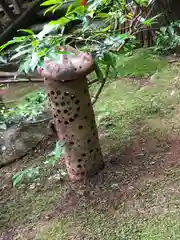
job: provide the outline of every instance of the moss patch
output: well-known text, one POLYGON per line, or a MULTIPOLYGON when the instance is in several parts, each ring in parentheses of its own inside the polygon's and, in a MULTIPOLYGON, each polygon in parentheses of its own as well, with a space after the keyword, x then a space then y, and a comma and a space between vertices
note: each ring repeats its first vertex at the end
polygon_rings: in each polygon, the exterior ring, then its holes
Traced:
POLYGON ((147 77, 162 69, 167 66, 167 61, 161 58, 156 55, 154 55, 151 49, 136 49, 132 54, 132 55, 127 56, 129 55, 120 54, 117 58, 117 66, 118 76, 124 77, 125 76, 145 77, 147 77))
POLYGON ((177 113, 180 102, 179 91, 177 87, 179 83, 178 77, 180 73, 178 65, 172 67, 170 72, 169 66, 158 73, 156 73, 152 76, 146 84, 146 80, 140 84, 138 82, 134 85, 134 80, 126 79, 121 79, 108 83, 100 97, 95 107, 96 114, 99 127, 104 133, 106 135, 110 137, 107 142, 117 139, 119 145, 120 143, 124 144, 134 136, 135 126, 132 127, 133 124, 139 122, 143 122, 147 132, 153 132, 157 131, 161 134, 166 134, 171 131, 174 124, 178 125, 177 120, 174 119, 177 113), (173 116, 174 121, 170 123, 173 116))

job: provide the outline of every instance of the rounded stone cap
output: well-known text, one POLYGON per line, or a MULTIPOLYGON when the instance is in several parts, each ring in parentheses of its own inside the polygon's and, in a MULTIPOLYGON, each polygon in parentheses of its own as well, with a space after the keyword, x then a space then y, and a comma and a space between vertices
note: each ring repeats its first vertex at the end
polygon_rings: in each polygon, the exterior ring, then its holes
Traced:
POLYGON ((71 47, 72 46, 66 46, 60 49, 63 51, 70 52, 70 54, 59 54, 59 60, 57 61, 46 58, 45 57, 44 64, 45 68, 38 68, 37 70, 40 75, 48 79, 63 81, 70 81, 89 74, 90 73, 94 70, 94 61, 91 55, 87 53, 80 52, 76 49, 71 47))

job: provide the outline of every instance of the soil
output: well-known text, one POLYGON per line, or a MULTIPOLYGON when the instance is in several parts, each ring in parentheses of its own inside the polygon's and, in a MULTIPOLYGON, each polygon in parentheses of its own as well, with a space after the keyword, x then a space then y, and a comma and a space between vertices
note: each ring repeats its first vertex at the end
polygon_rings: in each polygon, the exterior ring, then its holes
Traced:
MULTIPOLYGON (((105 168, 97 175, 84 184, 77 185, 72 185, 66 182, 61 183, 67 187, 60 204, 59 202, 52 211, 46 213, 45 220, 40 219, 40 221, 48 221, 56 218, 60 216, 65 216, 73 212, 75 208, 81 208, 82 202, 88 202, 94 208, 103 209, 107 207, 113 212, 120 208, 122 203, 141 196, 143 191, 140 187, 142 182, 158 182, 165 177, 167 173, 170 169, 179 168, 180 162, 180 137, 175 135, 165 138, 149 138, 149 136, 143 135, 140 132, 131 143, 123 149, 112 149, 108 156, 105 156, 105 168), (118 189, 111 189, 110 191, 110 185, 116 186, 118 183, 118 189)), ((11 181, 12 169, 20 169, 31 160, 27 157, 19 163, 2 169, 0 174, 1 182, 0 186, 1 192, 1 201, 9 201, 12 187, 11 181)), ((35 226, 29 226, 24 229, 12 226, 0 234, 0 239, 3 240, 18 239, 13 237, 19 232, 25 231, 26 239, 34 239, 30 237, 35 226)), ((32 153, 31 159, 40 154, 42 155, 45 149, 49 149, 50 141, 48 146, 44 146, 44 149, 40 149, 36 149, 36 153, 32 153)))
MULTIPOLYGON (((178 133, 156 135, 152 135, 143 130, 146 125, 142 122, 136 122, 133 124, 134 136, 124 147, 112 147, 110 151, 104 153, 105 167, 100 173, 84 183, 78 184, 72 184, 64 177, 56 186, 62 185, 64 187, 62 198, 53 205, 53 208, 47 209, 43 216, 38 217, 38 225, 43 225, 60 217, 68 216, 85 208, 92 208, 98 211, 110 211, 116 216, 124 209, 123 204, 128 202, 133 199, 146 198, 147 203, 154 200, 147 196, 151 188, 146 191, 147 186, 155 186, 159 184, 164 184, 169 173, 174 172, 179 169, 180 163, 180 137, 178 133)), ((52 150, 53 140, 45 144, 30 155, 22 160, 0 170, 0 193, 1 191, 0 203, 2 204, 7 201, 11 201, 14 199, 18 199, 23 196, 22 192, 14 191, 12 187, 11 177, 13 173, 29 165, 36 161, 39 155, 41 156, 45 155, 52 150)), ((27 240, 34 239, 34 233, 36 230, 37 221, 19 225, 14 222, 9 224, 6 220, 0 235, 0 240, 27 239, 27 240)), ((40 193, 47 190, 50 187, 43 183, 39 188, 40 193)), ((149 83, 147 79, 144 81, 137 79, 140 86, 148 85, 149 83)), ((90 239, 78 235, 75 237, 70 239, 90 239)), ((56 167, 59 169, 63 168, 63 163, 59 162, 56 167)), ((149 214, 147 206, 143 209, 149 214)), ((136 79, 130 79, 130 81, 136 81, 136 79)))

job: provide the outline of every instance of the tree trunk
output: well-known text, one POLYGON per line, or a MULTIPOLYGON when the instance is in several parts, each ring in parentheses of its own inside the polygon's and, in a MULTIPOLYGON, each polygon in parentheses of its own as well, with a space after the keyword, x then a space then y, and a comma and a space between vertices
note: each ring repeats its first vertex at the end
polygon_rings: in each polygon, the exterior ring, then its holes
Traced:
POLYGON ((45 86, 47 90, 49 99, 50 101, 59 140, 65 142, 65 162, 70 180, 75 181, 84 180, 87 176, 91 176, 97 173, 102 169, 104 165, 98 137, 98 133, 95 120, 94 112, 92 107, 86 76, 75 80, 62 82, 57 80, 47 79, 45 81, 45 86))
POLYGON ((16 17, 12 10, 11 9, 6 1, 7 0, 1 0, 0 3, 1 6, 3 10, 10 20, 14 20, 16 17))
POLYGON ((19 15, 22 11, 22 6, 20 0, 13 0, 13 4, 15 11, 15 13, 19 15))

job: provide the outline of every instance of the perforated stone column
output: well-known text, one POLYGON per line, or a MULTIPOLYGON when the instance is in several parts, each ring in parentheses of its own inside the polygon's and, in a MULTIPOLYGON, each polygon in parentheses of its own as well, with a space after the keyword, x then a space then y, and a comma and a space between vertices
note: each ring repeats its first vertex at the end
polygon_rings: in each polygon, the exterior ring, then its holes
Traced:
POLYGON ((98 133, 96 125, 95 118, 88 89, 87 79, 85 75, 93 70, 93 62, 91 56, 83 53, 73 57, 69 56, 67 61, 63 64, 53 62, 48 60, 45 65, 45 69, 39 69, 40 74, 45 77, 45 86, 47 90, 49 99, 53 113, 54 120, 59 140, 65 141, 65 163, 68 171, 69 177, 72 181, 77 181, 82 180, 89 176, 94 175, 102 169, 104 165, 98 137, 98 133))
POLYGON ((59 81, 45 80, 45 85, 48 91, 48 95, 51 105, 53 112, 54 119, 56 126, 58 137, 61 140, 65 141, 65 161, 70 179, 74 181, 80 180, 86 177, 94 174, 98 172, 103 166, 103 159, 99 143, 98 134, 93 110, 88 89, 87 81, 85 77, 84 78, 66 82, 63 83, 59 81))

